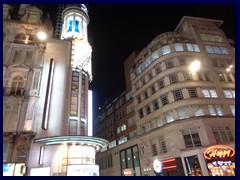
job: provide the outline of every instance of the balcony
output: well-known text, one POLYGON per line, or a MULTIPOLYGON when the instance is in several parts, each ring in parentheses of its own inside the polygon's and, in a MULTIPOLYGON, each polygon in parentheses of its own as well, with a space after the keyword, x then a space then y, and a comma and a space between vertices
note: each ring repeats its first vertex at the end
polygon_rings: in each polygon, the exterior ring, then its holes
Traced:
POLYGON ((20 88, 10 87, 3 87, 3 95, 14 96, 24 96, 25 90, 24 88, 20 88))

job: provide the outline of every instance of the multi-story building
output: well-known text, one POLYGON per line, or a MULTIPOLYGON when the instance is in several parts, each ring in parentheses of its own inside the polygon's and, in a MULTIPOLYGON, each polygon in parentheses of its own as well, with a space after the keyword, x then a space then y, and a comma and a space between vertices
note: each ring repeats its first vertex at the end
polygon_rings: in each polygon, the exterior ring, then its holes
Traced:
POLYGON ((47 20, 42 19, 43 12, 34 6, 21 3, 18 13, 11 14, 11 5, 3 4, 3 22, 4 28, 3 57, 4 61, 3 68, 4 87, 3 110, 3 163, 4 175, 30 175, 45 176, 62 175, 66 176, 83 175, 98 175, 98 165, 95 164, 95 153, 108 145, 108 141, 100 138, 92 137, 91 107, 92 103, 89 85, 92 79, 91 64, 91 54, 92 50, 90 44, 88 43, 87 26, 89 22, 88 11, 84 4, 75 5, 71 4, 66 5, 62 13, 62 20, 63 24, 61 34, 61 39, 52 39, 53 29, 51 24, 46 24, 47 20))
MULTIPOLYGON (((226 37, 224 33, 219 27, 223 22, 219 20, 208 19, 184 16, 174 31, 160 34, 146 47, 137 55, 131 69, 127 71, 131 84, 131 93, 133 99, 134 111, 134 120, 137 126, 137 133, 135 137, 128 139, 123 143, 119 143, 114 147, 97 154, 97 160, 106 166, 100 166, 100 175, 120 176, 125 173, 133 175, 152 176, 158 175, 169 176, 181 175, 184 176, 235 176, 235 170, 235 57, 234 42, 226 37)), ((102 120, 102 126, 106 126, 106 121, 102 120)), ((106 111, 102 111, 102 116, 106 111)), ((104 115, 103 119, 108 117, 104 115)))

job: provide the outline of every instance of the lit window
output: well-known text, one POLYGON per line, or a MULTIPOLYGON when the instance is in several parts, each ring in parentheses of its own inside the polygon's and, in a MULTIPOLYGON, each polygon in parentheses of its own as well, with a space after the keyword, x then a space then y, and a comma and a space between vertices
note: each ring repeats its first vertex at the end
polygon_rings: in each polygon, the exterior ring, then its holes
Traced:
POLYGON ((226 48, 224 47, 220 47, 221 53, 226 55, 229 54, 226 48))
POLYGON ((224 114, 222 108, 222 106, 220 105, 215 105, 215 108, 218 116, 223 116, 224 114))
POLYGON ((163 55, 168 54, 171 52, 169 45, 165 45, 167 46, 163 46, 162 49, 163 55))
POLYGON ((195 52, 200 52, 199 46, 197 44, 193 44, 193 48, 195 52))
POLYGON ((213 98, 217 98, 218 97, 215 89, 202 89, 203 96, 207 98, 211 98, 209 97, 213 98))
POLYGON ((152 54, 153 61, 157 59, 159 56, 157 51, 154 51, 152 54))
POLYGON ((186 107, 182 107, 177 109, 178 113, 179 119, 184 119, 189 118, 188 111, 187 113, 187 108, 186 107))
POLYGON ((148 57, 146 60, 146 67, 148 67, 151 63, 150 59, 148 57))
POLYGON ((187 50, 191 52, 195 51, 193 49, 193 48, 192 44, 187 43, 186 46, 187 46, 187 50))
POLYGON ((175 43, 174 46, 176 51, 183 51, 183 48, 182 43, 175 43))
POLYGON ((227 89, 223 90, 224 94, 226 98, 235 98, 235 90, 234 90, 227 89))
POLYGON ((161 117, 159 116, 157 117, 156 118, 156 119, 158 127, 162 126, 163 125, 163 121, 161 117))
POLYGON ((170 112, 166 112, 165 114, 166 122, 169 123, 173 121, 174 121, 173 117, 170 112))
POLYGON ((213 46, 213 50, 215 54, 221 54, 221 52, 219 48, 215 46, 213 46))
POLYGON ((205 115, 203 109, 201 105, 194 105, 193 108, 196 118, 198 116, 204 116, 205 115))
POLYGON ((154 124, 152 120, 151 120, 148 122, 149 126, 149 130, 155 129, 154 128, 154 124))
POLYGON ((212 54, 214 53, 212 47, 210 46, 205 46, 207 53, 212 54))
POLYGON ((208 105, 208 109, 211 116, 216 116, 217 115, 213 105, 208 105))
POLYGON ((235 105, 230 105, 230 108, 233 116, 235 116, 235 105))

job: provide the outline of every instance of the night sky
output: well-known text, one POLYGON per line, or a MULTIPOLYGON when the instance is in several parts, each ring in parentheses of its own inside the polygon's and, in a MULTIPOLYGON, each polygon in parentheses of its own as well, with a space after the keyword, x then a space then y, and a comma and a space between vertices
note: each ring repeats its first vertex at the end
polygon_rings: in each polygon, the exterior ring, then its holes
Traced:
MULTIPOLYGON (((224 21, 220 27, 225 33, 227 37, 235 40, 235 5, 225 4, 220 5, 218 4, 200 4, 202 5, 196 4, 187 5, 182 4, 178 5, 174 4, 170 5, 164 4, 130 4, 126 5, 93 4, 88 4, 90 20, 88 27, 88 36, 89 42, 92 47, 92 62, 93 80, 90 87, 93 91, 93 117, 95 117, 99 106, 102 106, 107 99, 112 98, 122 93, 125 89, 125 84, 123 66, 124 60, 130 55, 133 50, 141 51, 145 47, 157 36, 162 33, 170 31, 174 31, 183 16, 190 16, 199 17, 222 20, 224 21)), ((55 24, 56 5, 35 5, 46 12, 49 12, 54 26, 55 24)))

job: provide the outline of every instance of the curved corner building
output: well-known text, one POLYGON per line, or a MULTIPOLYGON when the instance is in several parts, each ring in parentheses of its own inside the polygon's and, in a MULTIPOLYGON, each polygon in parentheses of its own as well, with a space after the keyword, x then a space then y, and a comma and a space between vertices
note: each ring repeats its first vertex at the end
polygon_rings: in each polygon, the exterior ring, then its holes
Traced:
POLYGON ((19 17, 21 14, 23 18, 12 21, 9 13, 12 6, 4 5, 4 25, 4 29, 6 34, 4 43, 5 47, 11 47, 4 49, 4 79, 5 83, 4 106, 4 166, 6 173, 10 174, 9 167, 18 168, 18 170, 14 170, 12 175, 16 175, 15 171, 21 171, 17 174, 31 176, 90 176, 99 175, 99 167, 95 163, 95 153, 108 146, 108 141, 100 138, 92 137, 92 95, 89 89, 89 84, 92 80, 91 61, 91 54, 92 50, 87 37, 87 26, 89 22, 88 11, 84 4, 73 5, 68 3, 62 13, 62 24, 61 40, 51 38, 53 30, 51 26, 41 23, 42 11, 34 6, 28 5, 21 5, 19 9, 19 17), (47 39, 38 39, 38 33, 41 32, 47 33, 47 39), (21 34, 16 37, 15 34, 21 34))
MULTIPOLYGON (((174 32, 169 32, 163 33, 154 38, 151 43, 140 52, 136 58, 129 73, 131 81, 133 102, 135 109, 135 121, 137 125, 137 137, 127 137, 127 141, 97 155, 97 159, 104 164, 104 157, 110 154, 114 162, 120 159, 121 165, 113 164, 109 166, 100 166, 100 175, 124 175, 124 170, 131 169, 131 176, 201 176, 235 176, 235 170, 235 69, 235 54, 232 40, 227 39, 224 33, 219 27, 223 21, 209 19, 190 17, 184 16, 174 32), (132 154, 132 147, 137 147, 137 153, 132 154), (191 65, 198 61, 198 69, 191 65), (154 163, 159 164, 156 170, 154 163)), ((130 124, 128 123, 125 130, 131 128, 130 124)))

